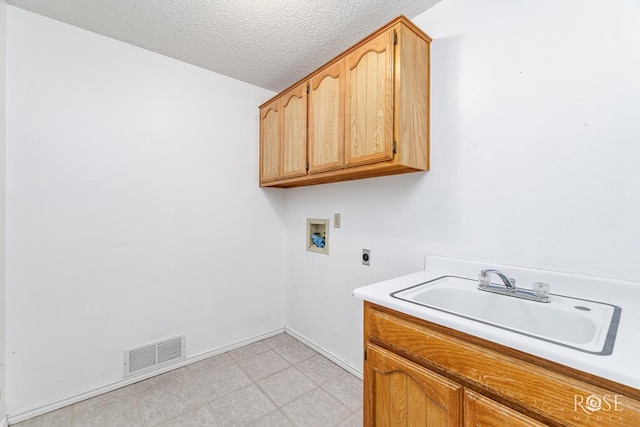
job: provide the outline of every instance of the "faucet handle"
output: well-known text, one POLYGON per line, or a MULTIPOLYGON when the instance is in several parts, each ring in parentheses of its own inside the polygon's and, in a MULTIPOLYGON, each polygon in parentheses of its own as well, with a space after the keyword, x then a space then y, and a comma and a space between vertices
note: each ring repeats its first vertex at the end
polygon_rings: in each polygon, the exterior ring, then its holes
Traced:
POLYGON ((549 295, 550 286, 548 283, 540 282, 534 282, 532 285, 533 291, 536 296, 540 298, 547 298, 549 295))
POLYGON ((491 284, 491 280, 490 275, 485 272, 486 271, 481 271, 478 276, 478 280, 479 286, 487 286, 491 284))

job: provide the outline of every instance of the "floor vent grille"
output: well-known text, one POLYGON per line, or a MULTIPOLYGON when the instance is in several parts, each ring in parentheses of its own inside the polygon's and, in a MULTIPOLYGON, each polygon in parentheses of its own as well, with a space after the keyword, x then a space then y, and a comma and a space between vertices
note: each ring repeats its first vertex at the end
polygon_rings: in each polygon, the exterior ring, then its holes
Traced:
POLYGON ((127 377, 144 373, 172 364, 185 359, 185 335, 179 336, 138 347, 124 350, 124 377, 127 377))

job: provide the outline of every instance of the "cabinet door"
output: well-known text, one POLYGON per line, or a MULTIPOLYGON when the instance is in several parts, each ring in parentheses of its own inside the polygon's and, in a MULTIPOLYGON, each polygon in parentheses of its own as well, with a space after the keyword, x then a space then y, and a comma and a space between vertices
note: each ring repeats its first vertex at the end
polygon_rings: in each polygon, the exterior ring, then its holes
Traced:
POLYGON ((364 425, 380 427, 385 426, 395 427, 400 426, 461 426, 462 387, 433 372, 372 344, 368 344, 365 365, 365 380, 364 425))
POLYGON ((393 159, 392 147, 393 143, 393 105, 394 30, 390 29, 358 48, 346 57, 346 79, 345 106, 346 110, 345 119, 345 165, 350 166, 372 163, 393 159))
POLYGON ((309 173, 318 173, 342 168, 344 164, 344 73, 345 61, 341 61, 321 71, 310 80, 309 105, 309 173))
POLYGON ((545 425, 501 404, 474 392, 470 390, 464 390, 464 408, 463 413, 464 423, 464 427, 502 427, 506 426, 513 427, 543 427, 545 425))
POLYGON ((288 178, 306 175, 307 147, 307 102, 306 83, 304 83, 289 91, 280 98, 281 106, 282 123, 281 127, 282 135, 282 161, 281 178, 288 178))
POLYGON ((279 100, 276 100, 271 103, 263 107, 260 112, 260 160, 261 165, 260 174, 260 182, 272 181, 280 177, 281 154, 280 127, 280 117, 279 100))

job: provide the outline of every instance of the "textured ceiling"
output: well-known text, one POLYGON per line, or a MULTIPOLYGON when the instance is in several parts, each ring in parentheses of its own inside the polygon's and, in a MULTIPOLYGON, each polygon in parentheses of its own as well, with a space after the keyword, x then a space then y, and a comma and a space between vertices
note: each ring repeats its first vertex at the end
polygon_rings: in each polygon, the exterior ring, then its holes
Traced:
POLYGON ((274 91, 280 91, 311 72, 387 22, 402 14, 412 19, 441 0, 15 0, 8 0, 9 4, 82 28, 247 82, 274 91))

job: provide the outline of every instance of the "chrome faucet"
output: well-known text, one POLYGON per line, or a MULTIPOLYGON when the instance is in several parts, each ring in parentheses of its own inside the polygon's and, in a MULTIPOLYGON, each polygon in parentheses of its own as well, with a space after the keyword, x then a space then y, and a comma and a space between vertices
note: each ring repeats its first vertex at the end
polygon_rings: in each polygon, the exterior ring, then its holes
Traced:
POLYGON ((549 285, 545 283, 539 282, 534 283, 534 289, 530 290, 516 287, 516 279, 509 278, 500 271, 495 269, 486 269, 481 271, 478 277, 478 289, 480 290, 518 298, 534 301, 547 303, 550 302, 549 291, 549 285), (504 285, 495 285, 491 283, 491 274, 494 274, 500 278, 504 285))
POLYGON ((486 270, 481 270, 479 277, 480 285, 491 285, 490 274, 494 273, 493 274, 497 275, 501 279, 505 286, 508 291, 515 292, 516 288, 515 283, 516 285, 516 278, 507 278, 501 271, 494 269, 488 269, 486 270))

